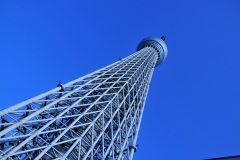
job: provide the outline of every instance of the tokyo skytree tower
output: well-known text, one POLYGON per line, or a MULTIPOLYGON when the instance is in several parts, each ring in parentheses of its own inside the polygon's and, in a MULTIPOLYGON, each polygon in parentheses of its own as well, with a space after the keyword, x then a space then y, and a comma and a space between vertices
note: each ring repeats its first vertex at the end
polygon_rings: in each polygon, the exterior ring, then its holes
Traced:
POLYGON ((153 72, 155 67, 159 65, 166 59, 168 51, 163 37, 149 37, 142 40, 139 44, 136 52, 129 56, 99 70, 65 84, 58 84, 56 88, 20 103, 0 111, 0 117, 1 121, 0 128, 0 160, 64 160, 131 160, 137 149, 136 143, 149 87, 153 72))

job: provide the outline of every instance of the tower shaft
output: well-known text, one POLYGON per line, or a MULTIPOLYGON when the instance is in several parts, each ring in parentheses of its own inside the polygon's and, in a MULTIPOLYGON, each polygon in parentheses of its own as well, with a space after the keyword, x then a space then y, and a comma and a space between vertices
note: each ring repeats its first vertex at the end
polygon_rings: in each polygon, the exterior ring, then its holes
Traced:
POLYGON ((132 159, 133 154, 136 150, 136 143, 148 90, 153 72, 155 66, 159 60, 159 54, 155 48, 151 46, 146 46, 137 52, 108 66, 85 76, 63 85, 59 84, 57 88, 25 101, 16 105, 0 111, 0 115, 2 122, 0 125, 0 159, 33 159, 37 160, 64 159, 73 160, 77 159, 86 160, 114 159, 119 160, 128 159, 132 159))

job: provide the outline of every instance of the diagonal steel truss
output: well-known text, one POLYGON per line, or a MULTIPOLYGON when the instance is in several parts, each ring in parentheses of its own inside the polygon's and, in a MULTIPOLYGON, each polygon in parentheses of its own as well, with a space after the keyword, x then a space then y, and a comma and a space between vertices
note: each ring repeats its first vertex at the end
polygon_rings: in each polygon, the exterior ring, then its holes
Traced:
POLYGON ((136 150, 136 143, 147 94, 154 68, 159 58, 156 49, 147 46, 139 51, 106 67, 85 76, 63 85, 59 84, 57 88, 30 99, 4 110, 0 111, 0 115, 2 122, 0 125, 0 159, 7 159, 11 160, 20 159, 26 160, 35 159, 35 160, 64 159, 73 160, 77 159, 88 160, 113 159, 120 160, 127 159, 132 159, 133 155, 136 150))

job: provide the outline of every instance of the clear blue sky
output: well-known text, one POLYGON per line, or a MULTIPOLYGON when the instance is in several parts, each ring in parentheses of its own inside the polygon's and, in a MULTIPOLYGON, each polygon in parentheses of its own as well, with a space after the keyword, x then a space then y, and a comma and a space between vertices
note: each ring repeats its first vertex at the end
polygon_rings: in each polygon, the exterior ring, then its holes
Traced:
POLYGON ((59 81, 65 83, 112 63, 133 53, 141 39, 150 36, 158 36, 165 35, 169 53, 165 62, 155 70, 148 97, 138 140, 138 150, 135 155, 135 160, 190 160, 240 154, 240 49, 240 1, 236 0, 188 1, 151 1, 82 1, 76 0, 70 1, 56 0, 24 1, 0 1, 0 96, 0 110, 56 87, 59 81))

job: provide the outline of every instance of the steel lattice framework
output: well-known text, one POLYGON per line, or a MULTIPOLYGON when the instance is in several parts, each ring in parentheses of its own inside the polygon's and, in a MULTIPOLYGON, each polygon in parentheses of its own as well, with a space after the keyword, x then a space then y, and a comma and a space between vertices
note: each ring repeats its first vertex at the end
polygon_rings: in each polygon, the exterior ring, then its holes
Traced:
POLYGON ((61 84, 56 88, 26 101, 0 111, 0 115, 2 122, 0 125, 0 159, 4 160, 7 159, 35 160, 64 159, 73 160, 77 159, 86 160, 114 159, 119 160, 127 159, 132 159, 133 155, 136 150, 136 142, 142 117, 145 102, 154 68, 155 66, 160 64, 167 57, 167 49, 163 40, 156 37, 149 37, 140 42, 137 52, 106 67, 85 76, 63 85, 61 84))

